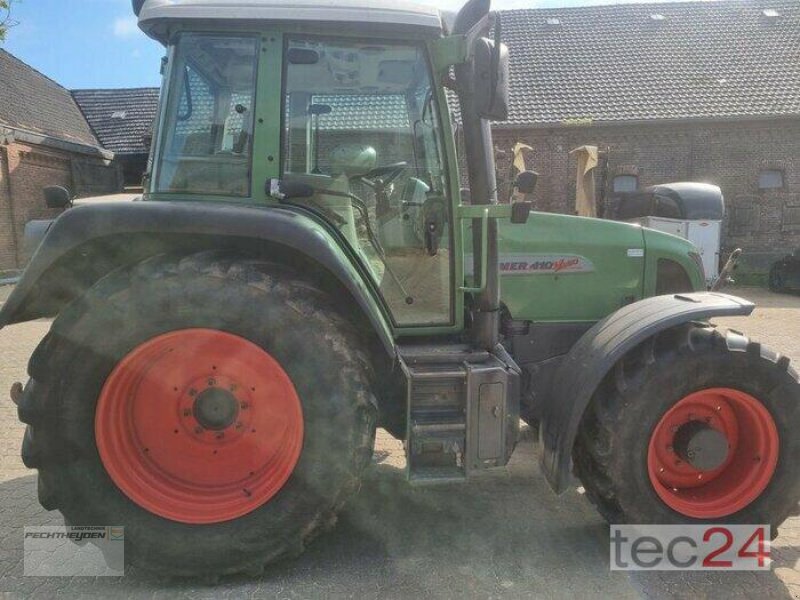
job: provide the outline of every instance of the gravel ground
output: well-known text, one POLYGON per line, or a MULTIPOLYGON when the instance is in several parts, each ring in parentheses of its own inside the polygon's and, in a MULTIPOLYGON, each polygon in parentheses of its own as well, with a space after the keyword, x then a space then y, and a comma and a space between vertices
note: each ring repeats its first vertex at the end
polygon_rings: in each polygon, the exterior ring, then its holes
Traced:
MULTIPOLYGON (((316 542, 300 559, 272 566, 260 579, 230 578, 211 588, 194 581, 160 579, 131 569, 124 578, 39 578, 22 576, 22 526, 61 524, 60 514, 43 511, 36 500, 35 477, 21 464, 18 451, 23 432, 12 403, 3 397, 0 407, 0 593, 14 597, 55 597, 149 598, 164 597, 218 598, 263 597, 288 598, 408 598, 412 597, 545 598, 645 597, 650 598, 800 598, 800 518, 788 521, 773 546, 774 569, 767 573, 624 573, 608 571, 608 528, 577 490, 554 497, 537 468, 538 448, 529 434, 524 437, 507 468, 481 476, 465 485, 412 489, 403 479, 402 445, 380 431, 373 467, 367 473, 361 492, 345 509, 336 528, 316 542)), ((800 297, 773 295, 759 290, 743 289, 736 292, 760 303, 752 318, 719 320, 721 324, 740 330, 787 354, 800 365, 800 297)), ((14 381, 24 381, 28 357, 50 325, 42 320, 0 330, 0 389, 3 396, 14 381)), ((0 290, 0 303, 7 297, 8 288, 0 290)))

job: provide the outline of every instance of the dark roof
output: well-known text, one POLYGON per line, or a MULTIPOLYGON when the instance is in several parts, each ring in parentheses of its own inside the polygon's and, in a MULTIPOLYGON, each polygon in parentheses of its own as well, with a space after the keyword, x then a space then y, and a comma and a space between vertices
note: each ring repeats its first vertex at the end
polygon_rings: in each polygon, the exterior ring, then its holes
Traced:
POLYGON ((146 154, 149 150, 143 139, 151 130, 157 111, 159 88, 129 88, 127 89, 94 89, 74 90, 72 94, 104 148, 119 154, 146 154))
POLYGON ((403 96, 399 94, 350 95, 344 94, 314 95, 314 102, 331 106, 331 112, 320 117, 320 128, 324 130, 358 129, 363 130, 405 129, 410 127, 407 105, 403 96))
POLYGON ((717 119, 800 115, 800 2, 796 0, 724 0, 713 2, 654 3, 554 9, 511 10, 502 12, 503 37, 511 52, 511 92, 509 125, 556 124, 574 120, 615 121, 666 119, 717 119), (767 17, 763 11, 779 13, 777 17, 767 17))
POLYGON ((97 147, 98 141, 78 108, 69 91, 4 50, 0 48, 0 120, 0 124, 71 142, 97 147))

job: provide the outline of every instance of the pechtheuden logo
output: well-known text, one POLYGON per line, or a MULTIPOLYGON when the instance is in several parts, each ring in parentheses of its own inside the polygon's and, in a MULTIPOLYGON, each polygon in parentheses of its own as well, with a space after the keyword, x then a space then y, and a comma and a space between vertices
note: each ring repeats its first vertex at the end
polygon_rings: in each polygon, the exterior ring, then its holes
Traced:
POLYGON ((610 525, 610 570, 711 570, 722 571, 745 570, 757 571, 771 569, 770 549, 770 525, 710 524, 706 525, 610 525))
POLYGON ((124 550, 124 527, 118 526, 38 526, 24 528, 23 561, 24 576, 69 576, 82 575, 95 577, 104 576, 121 576, 125 573, 124 550))

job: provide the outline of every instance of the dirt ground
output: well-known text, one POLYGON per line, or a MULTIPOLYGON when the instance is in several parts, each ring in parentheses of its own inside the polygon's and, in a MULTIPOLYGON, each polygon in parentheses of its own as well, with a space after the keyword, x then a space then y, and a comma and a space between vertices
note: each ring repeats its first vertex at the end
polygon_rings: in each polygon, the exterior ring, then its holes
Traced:
MULTIPOLYGON (((23 432, 12 403, 4 397, 0 401, 0 593, 12 597, 192 598, 403 598, 571 598, 800 598, 800 518, 787 522, 773 546, 774 569, 767 573, 631 573, 609 572, 609 530, 586 499, 574 489, 557 498, 551 493, 538 469, 538 447, 527 433, 506 468, 482 476, 465 485, 414 489, 404 482, 402 446, 384 432, 380 433, 373 466, 369 469, 360 493, 345 509, 336 528, 313 544, 300 559, 275 565, 259 578, 232 577, 211 588, 192 581, 162 579, 131 569, 124 578, 38 578, 22 576, 22 528, 27 525, 61 524, 60 514, 45 512, 36 501, 35 475, 23 467, 18 454, 23 432)), ((800 364, 800 297, 774 295, 756 289, 740 289, 735 292, 760 304, 753 317, 720 320, 720 324, 740 330, 781 351, 800 364)), ((24 381, 27 358, 50 325, 42 320, 0 330, 0 389, 3 397, 14 381, 24 381)), ((0 290, 0 303, 7 297, 8 288, 0 290)))

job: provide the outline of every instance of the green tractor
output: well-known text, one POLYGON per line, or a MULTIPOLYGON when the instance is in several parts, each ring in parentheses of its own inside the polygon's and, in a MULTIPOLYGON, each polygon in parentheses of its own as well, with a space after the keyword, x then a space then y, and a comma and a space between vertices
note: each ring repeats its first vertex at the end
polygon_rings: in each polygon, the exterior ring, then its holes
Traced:
MULTIPOLYGON (((212 577, 236 572, 257 573, 269 562, 298 554, 315 535, 332 523, 371 459, 377 426, 405 441, 408 479, 420 485, 456 481, 507 463, 517 440, 521 417, 539 429, 543 472, 556 493, 566 490, 574 472, 603 516, 615 523, 767 522, 775 528, 799 507, 800 383, 788 360, 733 331, 717 331, 708 318, 751 313, 750 301, 706 291, 698 257, 688 242, 624 223, 533 213, 529 203, 498 204, 490 123, 507 117, 508 55, 488 0, 470 0, 449 25, 436 9, 370 0, 317 4, 313 1, 241 0, 233 10, 225 0, 138 0, 133 5, 142 30, 166 46, 164 85, 144 197, 136 202, 89 203, 66 212, 50 225, 15 290, 0 311, 0 326, 55 316, 51 329, 29 361, 30 382, 11 391, 26 429, 22 452, 25 465, 39 470, 38 496, 45 509, 59 509, 69 525, 124 525, 128 561, 166 573, 212 577), (458 99, 470 200, 461 189, 447 96, 458 99)), ((516 181, 520 193, 530 193, 535 177, 525 172, 516 181)))

